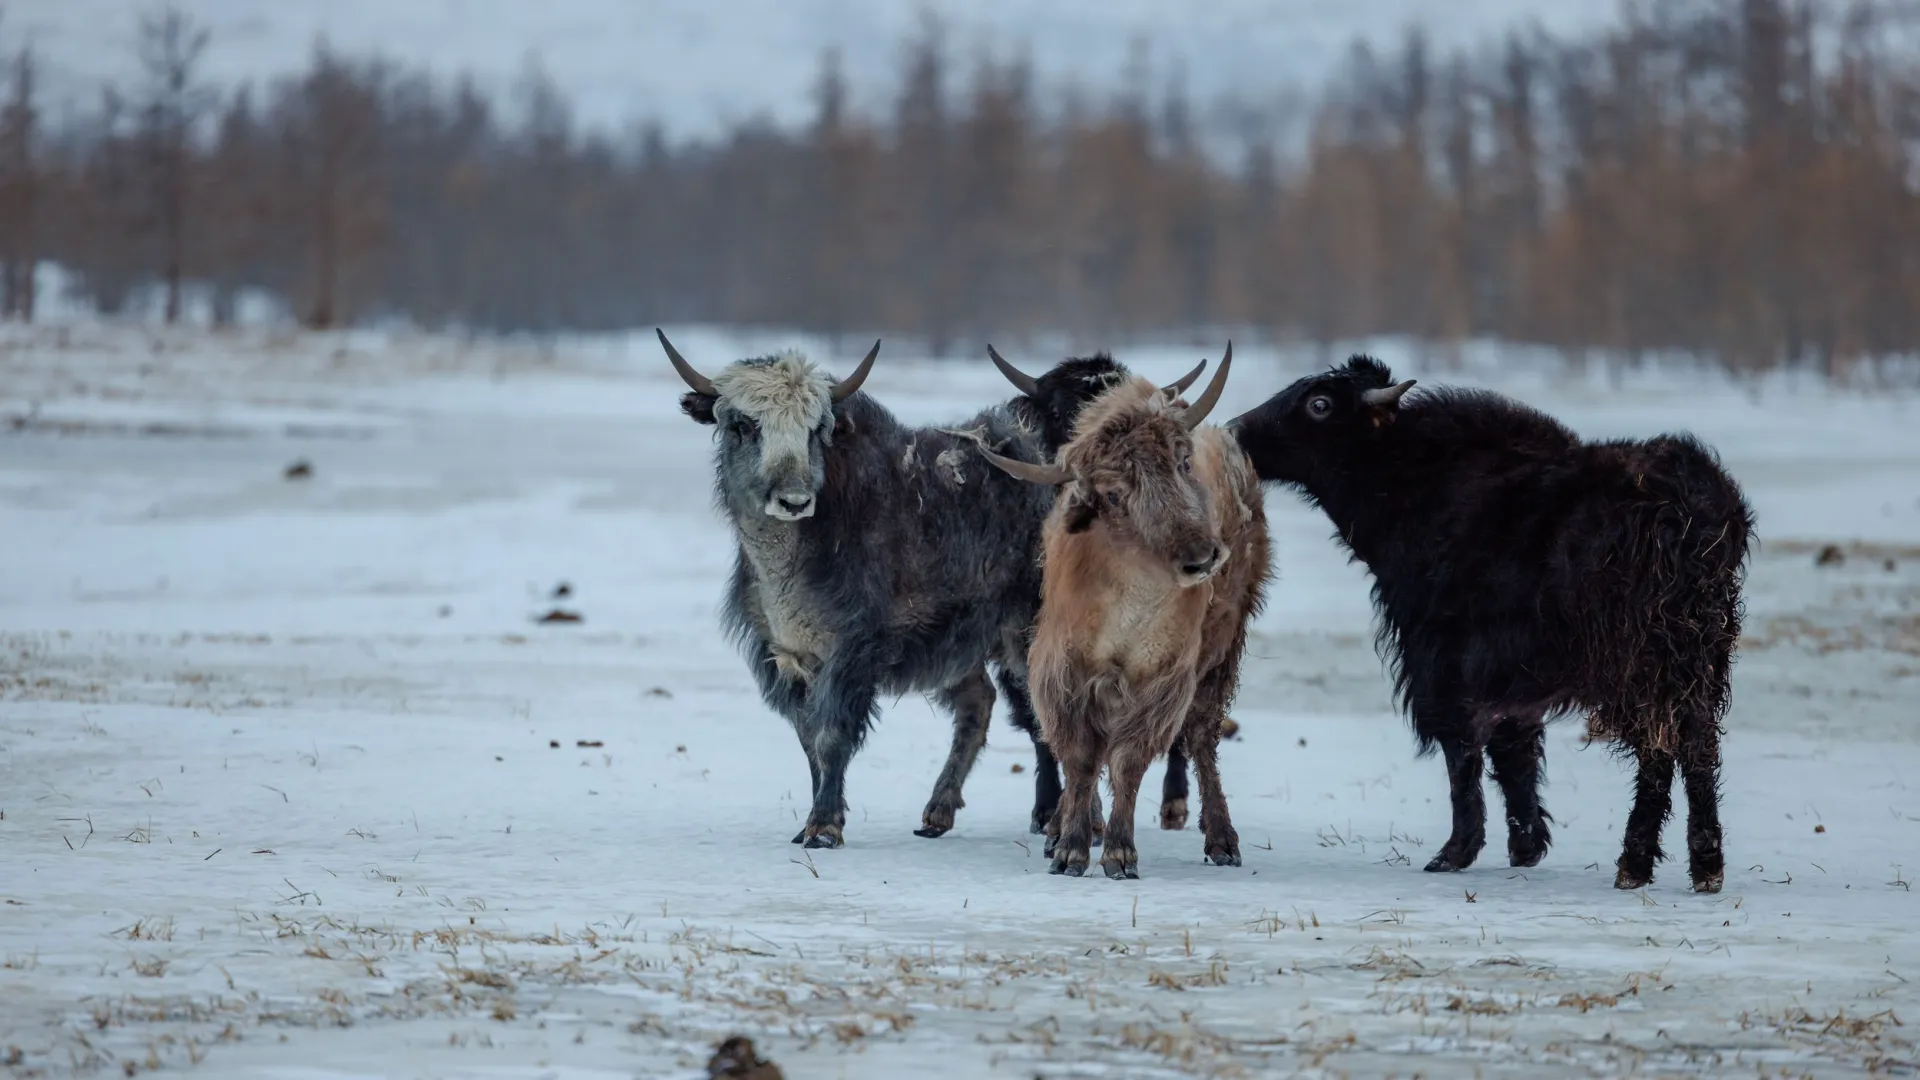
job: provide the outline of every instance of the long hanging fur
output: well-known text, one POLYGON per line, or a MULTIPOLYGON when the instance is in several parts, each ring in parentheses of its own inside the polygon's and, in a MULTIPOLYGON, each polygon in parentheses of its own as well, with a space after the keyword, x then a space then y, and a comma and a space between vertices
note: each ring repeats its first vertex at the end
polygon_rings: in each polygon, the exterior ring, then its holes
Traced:
POLYGON ((1103 764, 1108 770, 1115 803, 1105 829, 1103 867, 1111 877, 1137 877, 1132 808, 1147 763, 1179 742, 1192 757, 1202 794, 1201 825, 1207 858, 1218 865, 1240 865, 1240 853, 1215 763, 1222 722, 1237 686, 1247 624, 1260 608, 1270 572, 1264 511, 1255 474, 1230 435, 1215 427, 1187 433, 1158 386, 1133 377, 1117 383, 1080 412, 1074 437, 1057 457, 1076 477, 1059 495, 1045 528, 1043 601, 1029 658, 1030 685, 1045 739, 1062 764, 1066 791, 1048 837, 1054 873, 1080 874, 1086 866, 1098 808, 1093 789, 1103 764), (1221 560, 1202 583, 1181 585, 1173 568, 1186 550, 1213 551, 1221 560), (1190 477, 1179 457, 1190 453, 1190 477))
POLYGON ((1633 888, 1650 880, 1677 766, 1690 799, 1689 862, 1696 889, 1717 891, 1724 873, 1717 808, 1719 742, 1730 701, 1730 670, 1743 616, 1741 592, 1754 521, 1749 505, 1712 450, 1687 434, 1586 443, 1552 418, 1500 395, 1465 389, 1421 390, 1388 405, 1368 404, 1394 384, 1386 365, 1358 356, 1340 368, 1301 380, 1230 424, 1264 480, 1292 484, 1329 516, 1342 543, 1372 571, 1379 644, 1424 752, 1442 750, 1454 782, 1455 824, 1452 837, 1428 870, 1470 866, 1485 838, 1478 770, 1485 752, 1508 798, 1510 856, 1515 865, 1532 865, 1546 852, 1550 819, 1537 800, 1542 722, 1559 714, 1584 713, 1592 732, 1635 756, 1641 772, 1616 884, 1633 888))
POLYGON ((1057 766, 1040 737, 1026 692, 1026 649, 1040 594, 1039 535, 1052 495, 1007 476, 979 459, 976 445, 1027 458, 1051 454, 1046 425, 1070 418, 1116 365, 1104 357, 1088 361, 1073 376, 1044 381, 1040 400, 1017 399, 951 425, 908 427, 864 392, 832 402, 833 379, 799 354, 787 353, 730 364, 709 379, 716 394, 687 393, 681 410, 697 422, 716 426, 715 500, 734 528, 738 548, 721 615, 769 706, 793 724, 812 772, 812 811, 796 841, 827 848, 843 842, 846 768, 873 725, 880 696, 926 691, 954 714, 954 743, 916 832, 935 837, 952 828, 965 780, 984 742, 995 695, 992 670, 1016 724, 1034 737, 1037 780, 1033 821, 1036 832, 1052 817, 1059 792, 1057 766), (808 515, 789 521, 769 517, 770 490, 810 491, 808 515))

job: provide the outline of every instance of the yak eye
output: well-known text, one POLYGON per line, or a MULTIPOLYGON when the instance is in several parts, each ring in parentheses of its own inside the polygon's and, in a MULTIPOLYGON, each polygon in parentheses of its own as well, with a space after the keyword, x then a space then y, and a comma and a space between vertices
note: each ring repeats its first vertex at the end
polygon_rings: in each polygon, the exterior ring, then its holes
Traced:
POLYGON ((1308 411, 1315 419, 1323 419, 1331 413, 1333 406, 1331 399, 1323 394, 1310 399, 1307 404, 1308 411))
POLYGON ((1190 474, 1192 470, 1192 461, 1190 456, 1182 458, 1179 464, 1179 469, 1182 474, 1190 474))
POLYGON ((1110 489, 1103 492, 1105 500, 1109 506, 1118 506, 1121 498, 1119 490, 1114 489, 1110 489))
POLYGON ((751 420, 738 417, 730 421, 728 426, 731 433, 737 437, 744 439, 749 437, 753 434, 755 426, 751 420))

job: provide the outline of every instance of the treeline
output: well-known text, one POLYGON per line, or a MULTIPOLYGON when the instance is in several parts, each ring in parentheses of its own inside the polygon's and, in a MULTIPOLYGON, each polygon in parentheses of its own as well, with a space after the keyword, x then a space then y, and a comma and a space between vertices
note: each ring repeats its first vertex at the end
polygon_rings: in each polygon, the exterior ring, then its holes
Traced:
POLYGON ((8 314, 31 316, 33 262, 56 260, 101 311, 120 311, 140 289, 159 287, 171 319, 189 282, 211 291, 215 319, 229 319, 241 290, 267 289, 315 328, 386 315, 487 330, 601 329, 695 320, 918 336, 936 351, 1037 330, 1110 340, 1227 325, 1320 341, 1386 333, 1446 342, 1479 335, 1620 354, 1680 349, 1748 370, 1793 363, 1832 370, 1858 358, 1920 353, 1920 63, 1898 49, 1896 0, 1864 0, 1842 10, 1816 0, 1665 0, 1588 40, 1517 31, 1496 47, 1439 56, 1416 31, 1384 54, 1357 45, 1299 127, 1276 105, 1197 110, 1175 88, 1129 89, 1106 101, 1044 95, 1024 61, 987 56, 958 67, 934 31, 906 44, 898 92, 880 112, 852 102, 833 56, 823 58, 810 126, 796 131, 749 123, 710 141, 675 145, 647 126, 617 136, 580 130, 562 94, 537 74, 508 102, 388 62, 316 49, 304 73, 263 87, 211 88, 197 74, 208 36, 176 11, 142 21, 136 85, 103 89, 98 105, 52 128, 42 115, 30 53, 9 58, 0 117, 0 287, 8 314))

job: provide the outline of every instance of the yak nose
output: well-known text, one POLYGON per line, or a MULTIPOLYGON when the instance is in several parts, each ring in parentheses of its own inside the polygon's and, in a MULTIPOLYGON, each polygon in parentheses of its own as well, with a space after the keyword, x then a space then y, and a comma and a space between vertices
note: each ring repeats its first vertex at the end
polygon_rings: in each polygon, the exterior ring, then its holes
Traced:
POLYGON ((814 498, 811 493, 783 493, 776 496, 774 500, 778 515, 796 519, 809 516, 813 510, 814 498))
POLYGON ((1180 573, 1189 583, 1196 584, 1212 575, 1225 560, 1226 550, 1218 544, 1208 543, 1189 552, 1187 558, 1183 559, 1179 566, 1180 573))

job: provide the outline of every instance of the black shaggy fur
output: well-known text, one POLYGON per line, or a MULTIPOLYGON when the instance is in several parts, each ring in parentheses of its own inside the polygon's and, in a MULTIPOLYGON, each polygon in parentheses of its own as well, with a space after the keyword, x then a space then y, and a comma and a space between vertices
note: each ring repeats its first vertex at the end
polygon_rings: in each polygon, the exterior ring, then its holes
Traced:
POLYGON ((1424 753, 1440 749, 1450 770, 1453 833, 1427 870, 1464 870, 1484 846, 1483 756, 1507 801, 1509 860, 1518 867, 1536 864, 1550 845, 1549 816, 1538 798, 1544 721, 1565 713, 1584 713, 1593 733, 1636 757, 1639 773, 1616 878, 1618 888, 1636 888, 1652 880, 1677 765, 1687 795, 1689 865, 1695 890, 1718 891, 1724 872, 1718 793, 1722 724, 1730 703, 1729 674, 1743 614, 1741 591, 1754 519, 1741 491, 1711 450, 1687 434, 1585 443, 1560 423, 1524 405, 1491 393, 1457 389, 1417 392, 1394 404, 1368 404, 1362 395, 1393 383, 1386 365, 1356 356, 1343 367, 1300 380, 1230 424, 1263 480, 1292 484, 1329 515, 1341 541, 1371 571, 1380 642, 1424 753))
MULTIPOLYGON (((1100 356, 1043 375, 1039 399, 1021 398, 944 427, 908 427, 863 392, 835 405, 832 436, 824 448, 824 480, 813 516, 786 525, 798 545, 800 573, 792 586, 835 644, 808 680, 778 662, 755 598, 755 570, 742 545, 721 613, 725 627, 744 652, 765 702, 795 726, 813 776, 813 807, 796 843, 829 848, 844 841, 846 769, 872 726, 881 695, 932 692, 955 717, 954 744, 916 833, 933 838, 951 829, 965 780, 983 744, 996 693, 986 674, 990 664, 1015 724, 1034 740, 1037 779, 1031 829, 1040 833, 1052 816, 1061 792, 1057 763, 1041 739, 1026 687, 1026 652, 1040 597, 1039 536, 1053 492, 1008 476, 980 459, 973 443, 1021 458, 1048 457, 1057 446, 1046 434, 1070 425, 1079 407, 1106 387, 1098 374, 1118 366, 1100 356)), ((687 392, 681 410, 703 425, 715 423, 715 398, 687 392)), ((724 446, 715 468, 720 510, 734 517, 725 488, 724 446)))

